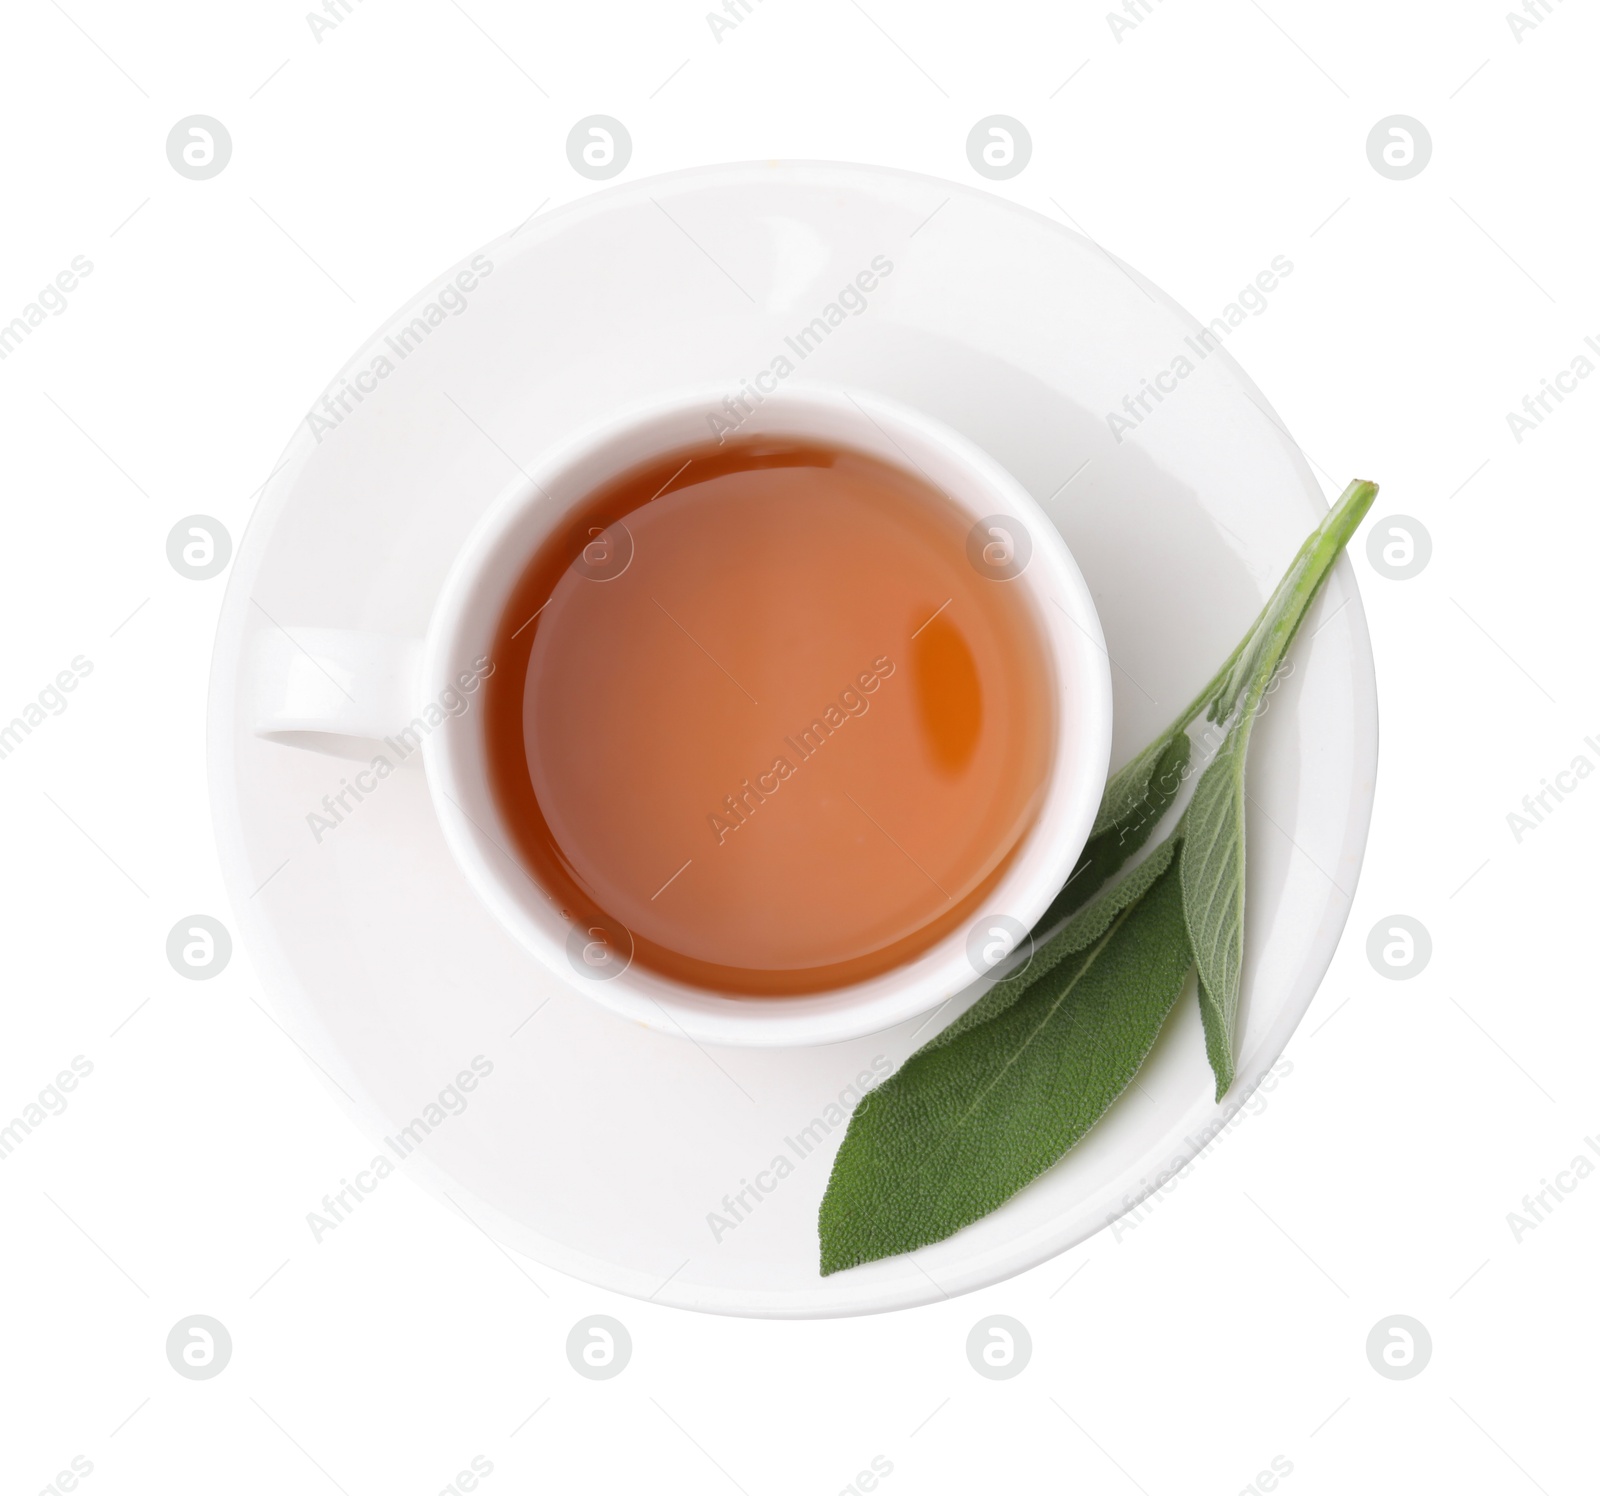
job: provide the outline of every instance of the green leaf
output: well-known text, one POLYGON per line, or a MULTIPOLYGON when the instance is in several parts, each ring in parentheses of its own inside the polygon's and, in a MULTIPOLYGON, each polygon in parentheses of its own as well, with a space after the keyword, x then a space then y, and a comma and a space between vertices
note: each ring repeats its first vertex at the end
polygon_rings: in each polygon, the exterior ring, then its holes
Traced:
POLYGON ((1216 1098, 1219 1102, 1230 1087, 1235 1074, 1232 1037, 1234 1026, 1233 1019, 1224 1016, 1197 970, 1197 986, 1203 1026, 1207 1058, 1216 1079, 1216 1098))
POLYGON ((1354 482, 1299 551, 1232 662, 1217 676, 1209 698, 1208 717, 1227 724, 1227 736, 1199 779, 1183 818, 1184 838, 1181 866, 1186 922, 1197 965, 1208 1056, 1215 1076, 1219 1101, 1233 1083, 1235 1040, 1242 979, 1245 900, 1245 770, 1250 736, 1261 705, 1309 607, 1377 491, 1373 483, 1354 482))
POLYGON ((1034 982, 1002 1012, 946 1041, 928 1045, 857 1106, 834 1166, 820 1212, 821 1270, 826 1274, 938 1241, 996 1208, 1058 1159, 1094 1125, 1132 1080, 1153 1045, 1183 986, 1191 963, 1177 869, 1169 865, 1141 896, 1117 912, 1096 939, 1034 982))
POLYGON ((1241 985, 1244 922, 1245 860, 1243 772, 1250 728, 1248 719, 1234 729, 1200 779, 1184 818, 1184 844, 1180 867, 1186 923, 1197 967, 1208 1058, 1216 1079, 1216 1096, 1219 1101, 1234 1081, 1234 1038, 1241 985))

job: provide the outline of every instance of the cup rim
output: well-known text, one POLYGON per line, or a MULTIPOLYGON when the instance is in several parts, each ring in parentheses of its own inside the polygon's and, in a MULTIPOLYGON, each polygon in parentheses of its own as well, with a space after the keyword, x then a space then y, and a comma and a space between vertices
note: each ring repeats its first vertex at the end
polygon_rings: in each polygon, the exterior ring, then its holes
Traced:
MULTIPOLYGON (((498 922, 565 987, 651 1029, 706 1043, 761 1047, 829 1044, 881 1032, 985 983, 965 955, 966 926, 950 933, 907 962, 867 980, 815 994, 763 997, 710 992, 631 964, 611 980, 581 982, 553 928, 561 922, 551 897, 491 831, 463 808, 463 800, 486 799, 465 753, 470 737, 454 718, 424 743, 423 758, 438 818, 450 853, 498 922)), ((896 434, 938 451, 958 468, 968 488, 946 496, 971 515, 1004 514, 1020 520, 1034 544, 1024 572, 1059 689, 1071 687, 1062 709, 1072 731, 1060 731, 1044 799, 1010 864, 985 901, 1031 929, 1070 875, 1098 811, 1112 744, 1112 695, 1109 662, 1093 597, 1063 537, 1019 481, 971 440, 914 407, 856 387, 811 380, 771 392, 754 411, 756 431, 777 417, 837 416, 848 400, 902 452, 896 434)), ((619 452, 610 469, 619 473, 665 443, 629 447, 667 422, 720 407, 728 390, 704 385, 653 395, 585 424, 548 448, 501 491, 456 555, 434 607, 423 652, 423 692, 450 676, 470 651, 463 636, 498 618, 505 599, 484 596, 483 575, 537 505, 549 502, 546 537, 575 501, 551 498, 567 474, 619 452)), ((603 479, 590 478, 578 491, 587 494, 603 479)))

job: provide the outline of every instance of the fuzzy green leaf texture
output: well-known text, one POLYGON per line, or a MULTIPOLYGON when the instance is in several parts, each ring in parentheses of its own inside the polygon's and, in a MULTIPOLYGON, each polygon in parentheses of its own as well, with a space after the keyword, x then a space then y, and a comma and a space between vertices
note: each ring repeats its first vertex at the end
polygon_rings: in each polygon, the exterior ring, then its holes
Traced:
POLYGON ((1118 910, 1090 944, 1061 961, 991 1018, 926 1046, 856 1107, 820 1209, 821 1271, 826 1274, 937 1242, 995 1209, 1049 1167, 1086 1133, 1125 1090, 1148 1054, 1185 984, 1191 963, 1180 878, 1168 852, 1168 864, 1142 894, 1118 910))
POLYGON ((1250 729, 1248 719, 1237 726, 1201 776, 1185 816, 1185 833, 1180 868, 1187 927, 1198 970, 1200 1001, 1208 1058, 1214 1074, 1218 1101, 1234 1082, 1234 1039, 1242 980, 1245 890, 1244 769, 1250 729))
POLYGON ((1209 713, 1213 720, 1228 724, 1227 737, 1200 777, 1184 817, 1180 872, 1188 931, 1196 962, 1207 1049, 1219 1101, 1234 1082, 1237 1025, 1242 985, 1246 887, 1245 770, 1251 732, 1273 680, 1313 600, 1378 491, 1373 483, 1352 483, 1319 528, 1304 543, 1234 660, 1218 678, 1209 713))

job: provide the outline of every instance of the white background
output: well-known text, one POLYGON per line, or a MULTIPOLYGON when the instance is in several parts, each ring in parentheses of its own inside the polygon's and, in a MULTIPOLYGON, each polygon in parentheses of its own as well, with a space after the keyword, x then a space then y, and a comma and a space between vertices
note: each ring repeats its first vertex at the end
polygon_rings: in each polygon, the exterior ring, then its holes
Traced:
POLYGON ((89 1492, 443 1492, 476 1455, 495 1466, 480 1490, 839 1492, 881 1455, 887 1492, 1241 1493, 1279 1456, 1289 1493, 1593 1491, 1596 1181, 1583 1181, 1519 1241, 1506 1217, 1600 1135, 1592 924, 1598 783, 1589 780, 1519 845, 1505 818, 1600 733, 1592 669, 1596 380, 1518 444, 1505 415, 1600 336, 1593 294, 1596 17, 1562 0, 1519 40, 1493 2, 1158 0, 1119 40, 1096 5, 932 8, 902 0, 763 0, 718 42, 697 3, 530 8, 495 0, 361 0, 318 42, 300 5, 9 0, 2 13, 0 323, 81 254, 95 269, 0 368, 0 719, 8 720, 81 654, 94 672, 0 767, 1 1121, 81 1054, 94 1073, 0 1165, 0 1475, 6 1491, 43 1492, 78 1455, 89 1492), (794 156, 882 162, 973 183, 964 140, 983 115, 1017 116, 1034 137, 1030 166, 991 190, 1079 225, 1208 320, 1279 253, 1296 272, 1229 344, 1321 470, 1383 482, 1376 515, 1414 515, 1433 536, 1433 561, 1415 580, 1388 581, 1352 546, 1377 649, 1385 741, 1372 840, 1349 931, 1268 1106, 1230 1132, 1139 1224, 986 1292, 919 1311, 834 1323, 741 1322, 652 1307, 510 1262, 470 1226, 402 1179, 318 1247, 304 1216, 372 1151, 273 1022, 245 951, 213 982, 184 982, 165 961, 167 930, 195 910, 227 919, 202 771, 206 668, 224 583, 182 579, 164 555, 172 523, 200 511, 242 534, 257 491, 313 396, 369 331, 439 271, 534 211, 596 190, 567 164, 567 130, 592 112, 622 118, 635 142, 625 179, 713 161, 794 156), (630 1327, 634 1361, 615 1381, 582 1381, 564 1359, 567 1329, 597 1311, 630 1327), (163 1354, 168 1328, 198 1311, 229 1326, 234 1360, 215 1381, 180 1379, 163 1354), (987 1382, 966 1364, 966 1332, 989 1312, 1022 1320, 1035 1348, 1021 1377, 987 1382), (235 156, 209 183, 180 178, 164 154, 170 126, 196 112, 227 124, 235 156), (1365 958, 1366 932, 1394 912, 1423 921, 1435 954, 1414 981, 1384 981, 1365 958), (1367 132, 1395 112, 1423 120, 1435 151, 1422 175, 1395 183, 1368 165, 1367 132), (1369 1329, 1398 1312, 1429 1327, 1433 1360, 1409 1382, 1378 1377, 1364 1353, 1369 1329))

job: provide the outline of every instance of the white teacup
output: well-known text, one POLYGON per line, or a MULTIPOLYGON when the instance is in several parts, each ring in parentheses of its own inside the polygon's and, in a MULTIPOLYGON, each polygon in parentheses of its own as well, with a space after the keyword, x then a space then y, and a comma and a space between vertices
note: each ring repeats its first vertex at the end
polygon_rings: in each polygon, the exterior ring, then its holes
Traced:
POLYGON ((509 933, 569 987, 648 1027, 705 1043, 766 1046, 825 1044, 864 1036, 917 1016, 1003 969, 1019 936, 1033 926, 1071 874, 1097 812, 1109 761, 1112 715, 1109 663, 1091 593, 1057 530, 1015 479, 969 440, 913 409, 869 393, 810 384, 769 393, 739 424, 739 434, 797 437, 865 452, 930 481, 974 521, 991 519, 997 584, 1023 589, 1029 601, 1057 696, 1054 756, 1036 819, 976 919, 888 973, 815 995, 768 998, 732 996, 687 985, 632 963, 629 954, 571 925, 510 851, 486 777, 482 718, 470 702, 509 596, 529 560, 599 486, 655 455, 703 442, 728 420, 723 390, 699 390, 653 399, 592 425, 551 449, 498 497, 454 560, 422 641, 306 626, 263 634, 256 669, 257 733, 304 747, 349 752, 349 739, 418 742, 445 840, 472 887, 509 933))

